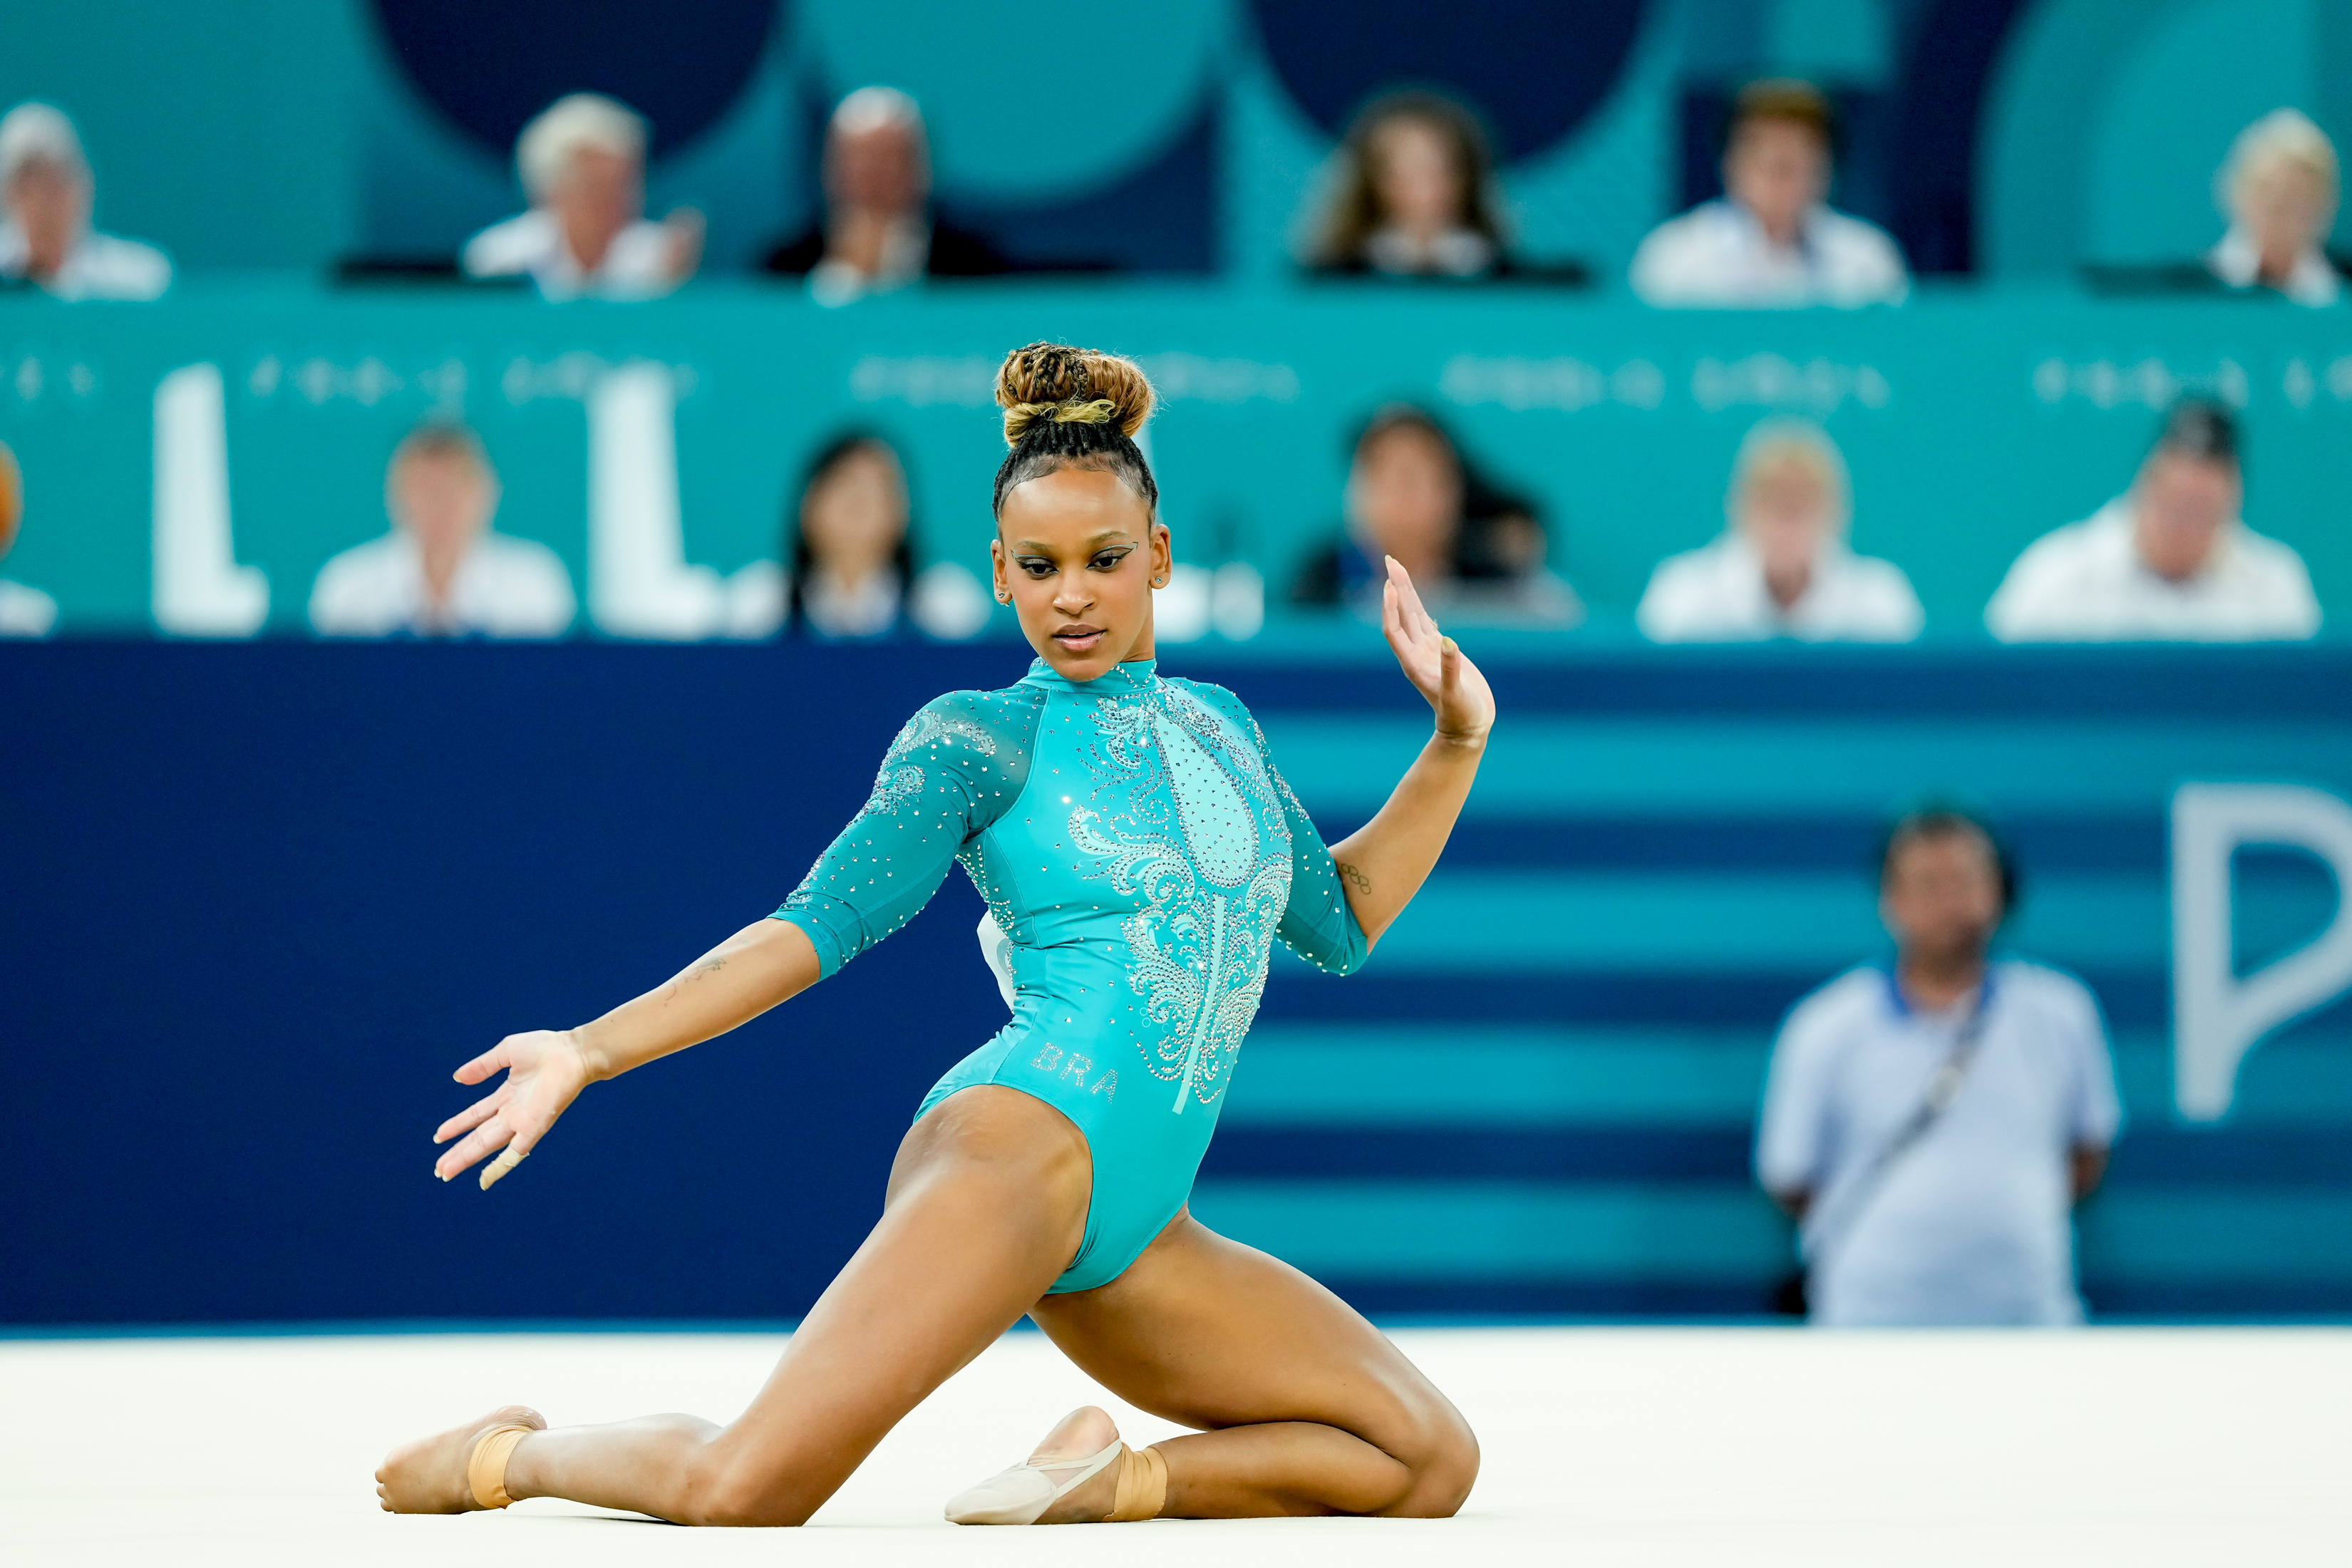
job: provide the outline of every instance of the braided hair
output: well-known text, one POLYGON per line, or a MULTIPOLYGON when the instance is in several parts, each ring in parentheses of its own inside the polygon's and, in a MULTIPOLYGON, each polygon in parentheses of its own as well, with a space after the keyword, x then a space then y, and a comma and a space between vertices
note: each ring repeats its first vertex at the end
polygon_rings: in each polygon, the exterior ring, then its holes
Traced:
POLYGON ((1127 358, 1041 341, 1013 351, 999 369, 994 399, 1003 410, 1003 434, 1010 449, 996 475, 991 510, 1000 514, 1009 490, 1031 479, 1068 468, 1113 474, 1157 514, 1158 490, 1149 463, 1133 438, 1153 411, 1154 394, 1141 369, 1127 358))

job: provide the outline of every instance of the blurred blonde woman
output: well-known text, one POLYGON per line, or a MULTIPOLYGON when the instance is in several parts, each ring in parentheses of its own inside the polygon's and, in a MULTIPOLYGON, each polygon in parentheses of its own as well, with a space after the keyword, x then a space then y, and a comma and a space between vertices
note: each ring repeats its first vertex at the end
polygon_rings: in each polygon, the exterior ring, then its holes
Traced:
POLYGON ((2304 306, 2325 306, 2337 302, 2342 283, 2323 246, 2335 220, 2339 193, 2339 163, 2332 142, 2315 122, 2296 110, 2280 108, 2248 127, 2236 138, 2217 184, 2220 204, 2231 221, 2224 236, 2206 257, 2207 266, 2221 281, 2234 289, 2267 288, 2304 306))
POLYGON ((1845 544, 1851 516, 1851 482, 1840 451, 1818 426, 1800 418, 1771 418, 1752 428, 1739 449, 1726 502, 1727 528, 1712 544, 1666 559, 1655 571, 1636 612, 1640 629, 1654 641, 1744 641, 1784 637, 1809 641, 1906 641, 1917 637, 1925 617, 1918 601, 1903 571, 1886 561, 1853 555, 1845 544))

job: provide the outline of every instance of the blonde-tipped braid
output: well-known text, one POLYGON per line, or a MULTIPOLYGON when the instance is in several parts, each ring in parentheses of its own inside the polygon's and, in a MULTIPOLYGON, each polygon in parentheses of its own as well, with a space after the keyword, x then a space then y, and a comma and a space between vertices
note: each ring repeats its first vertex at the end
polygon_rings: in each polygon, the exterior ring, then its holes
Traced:
POLYGON ((1118 405, 1108 397, 1087 400, 1073 397, 1049 403, 1019 403, 1006 406, 1003 417, 1004 438, 1008 447, 1016 446, 1036 422, 1048 419, 1056 424, 1080 423, 1098 426, 1114 421, 1118 412, 1118 405))

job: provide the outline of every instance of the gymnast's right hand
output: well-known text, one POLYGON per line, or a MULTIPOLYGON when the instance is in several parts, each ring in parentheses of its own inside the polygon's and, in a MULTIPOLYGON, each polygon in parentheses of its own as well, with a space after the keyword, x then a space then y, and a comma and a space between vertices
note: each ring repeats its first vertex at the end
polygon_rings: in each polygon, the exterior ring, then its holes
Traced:
POLYGON ((479 1085, 502 1069, 508 1075, 495 1090, 442 1124, 434 1134, 436 1144, 459 1140, 436 1161, 435 1173, 446 1182, 497 1151, 499 1156, 480 1173, 479 1184, 485 1191, 520 1163, 594 1075, 571 1031, 535 1031, 506 1037, 495 1047, 464 1065, 453 1075, 460 1084, 479 1085))

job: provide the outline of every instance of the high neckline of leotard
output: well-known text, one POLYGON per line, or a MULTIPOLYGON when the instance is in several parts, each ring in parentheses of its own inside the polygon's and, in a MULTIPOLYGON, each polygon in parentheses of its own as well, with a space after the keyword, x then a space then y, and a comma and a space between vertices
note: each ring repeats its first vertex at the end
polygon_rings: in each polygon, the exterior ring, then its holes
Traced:
POLYGON ((1148 690, 1156 681, 1156 659, 1150 658, 1122 662, 1089 682, 1069 680, 1041 657, 1034 659, 1023 682, 1044 689, 1108 697, 1139 693, 1148 690))

